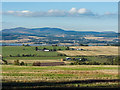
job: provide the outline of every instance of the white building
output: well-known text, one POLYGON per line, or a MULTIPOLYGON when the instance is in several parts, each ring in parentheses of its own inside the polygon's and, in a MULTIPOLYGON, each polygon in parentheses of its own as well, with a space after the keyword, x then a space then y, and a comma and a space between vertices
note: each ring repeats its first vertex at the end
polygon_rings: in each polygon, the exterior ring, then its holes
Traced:
POLYGON ((51 51, 49 50, 43 50, 46 51, 51 51))

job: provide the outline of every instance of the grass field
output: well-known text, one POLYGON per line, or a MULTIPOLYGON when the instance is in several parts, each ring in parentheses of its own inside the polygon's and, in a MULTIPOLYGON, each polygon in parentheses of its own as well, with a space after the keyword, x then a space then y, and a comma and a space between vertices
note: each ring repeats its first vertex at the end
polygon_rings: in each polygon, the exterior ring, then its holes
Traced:
POLYGON ((105 55, 110 55, 108 56, 114 55, 118 55, 118 47, 116 46, 77 46, 75 47, 70 47, 73 48, 77 48, 75 49, 80 48, 85 50, 87 51, 76 51, 78 50, 70 51, 65 50, 63 51, 57 51, 60 53, 67 54, 65 55, 72 56, 81 56, 79 55, 88 56, 92 56, 105 55))
MULTIPOLYGON (((21 46, 3 46, 2 49, 2 53, 3 57, 5 57, 11 55, 15 56, 19 54, 21 55, 24 54, 33 54, 43 56, 57 56, 58 53, 56 52, 49 52, 39 51, 35 51, 35 47, 33 46, 27 46, 29 47, 21 46)), ((50 48, 52 47, 47 47, 50 48)), ((40 48, 39 46, 38 48, 40 48)), ((42 48, 42 47, 41 46, 41 48, 42 48)), ((44 47, 43 46, 43 48, 44 48, 44 47)))
POLYGON ((50 87, 118 87, 118 81, 115 80, 118 79, 118 66, 112 65, 74 65, 56 66, 45 66, 41 67, 31 66, 24 66, 6 65, 2 65, 3 84, 3 88, 7 87, 5 86, 12 88, 28 88, 26 87, 33 88, 50 87))

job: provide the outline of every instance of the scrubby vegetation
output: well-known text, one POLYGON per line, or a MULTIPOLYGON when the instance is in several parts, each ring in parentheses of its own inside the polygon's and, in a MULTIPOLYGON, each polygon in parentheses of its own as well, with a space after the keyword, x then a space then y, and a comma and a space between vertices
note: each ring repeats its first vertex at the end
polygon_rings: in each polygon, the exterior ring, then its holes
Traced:
POLYGON ((72 61, 74 61, 69 64, 72 65, 120 65, 119 59, 118 56, 103 56, 105 57, 101 56, 103 57, 99 56, 97 57, 100 58, 104 59, 101 61, 95 60, 97 61, 93 60, 88 60, 91 58, 86 59, 88 58, 81 58, 81 60, 75 60, 73 57, 72 61), (104 60, 105 60, 106 61, 102 61, 104 60))

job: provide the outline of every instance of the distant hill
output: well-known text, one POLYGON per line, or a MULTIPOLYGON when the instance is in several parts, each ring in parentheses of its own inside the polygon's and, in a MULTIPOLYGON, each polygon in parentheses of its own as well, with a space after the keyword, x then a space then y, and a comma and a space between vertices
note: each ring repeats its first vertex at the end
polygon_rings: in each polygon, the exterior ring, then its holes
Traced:
POLYGON ((102 32, 88 31, 70 31, 72 30, 67 31, 59 28, 52 28, 48 27, 42 28, 36 28, 28 29, 30 28, 16 27, 18 28, 4 29, 2 31, 3 35, 6 34, 20 34, 29 35, 27 34, 32 35, 56 35, 57 34, 58 35, 63 34, 72 35, 70 34, 75 35, 80 35, 87 34, 85 35, 94 34, 99 34, 114 33, 115 35, 115 32, 108 31, 106 32, 102 32))

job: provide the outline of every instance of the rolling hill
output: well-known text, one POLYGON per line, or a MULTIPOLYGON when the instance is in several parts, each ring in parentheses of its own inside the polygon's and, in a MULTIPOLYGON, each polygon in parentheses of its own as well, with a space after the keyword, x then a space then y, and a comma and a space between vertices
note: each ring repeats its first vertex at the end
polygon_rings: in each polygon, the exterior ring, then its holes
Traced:
POLYGON ((66 30, 68 31, 58 28, 52 28, 48 27, 40 28, 36 28, 28 29, 30 28, 16 27, 18 28, 4 29, 3 28, 2 32, 4 36, 4 33, 15 34, 30 34, 34 35, 43 34, 51 35, 62 34, 72 34, 76 35, 81 34, 87 34, 85 35, 89 34, 87 35, 92 34, 112 34, 110 33, 115 34, 115 32, 109 32, 111 31, 103 32, 89 31, 76 31, 66 30))

